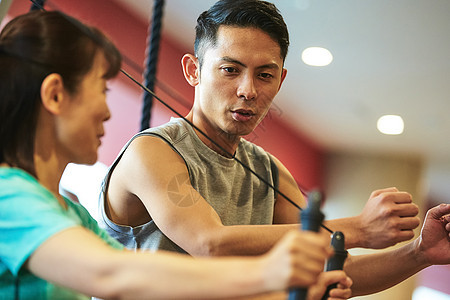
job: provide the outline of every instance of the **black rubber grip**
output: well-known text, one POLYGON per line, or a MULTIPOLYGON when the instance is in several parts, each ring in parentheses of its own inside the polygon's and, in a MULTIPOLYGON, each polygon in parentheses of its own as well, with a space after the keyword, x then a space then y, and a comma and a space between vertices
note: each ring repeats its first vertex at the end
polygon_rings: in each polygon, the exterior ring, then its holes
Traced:
MULTIPOLYGON (((300 212, 301 224, 301 228, 302 230, 318 232, 324 218, 324 214, 320 210, 322 199, 322 194, 317 191, 311 191, 308 195, 308 207, 300 212)), ((307 294, 307 288, 294 288, 289 291, 289 300, 306 300, 307 294)))
MULTIPOLYGON (((349 254, 345 248, 345 238, 343 233, 339 231, 333 233, 331 240, 331 245, 334 249, 334 255, 327 260, 326 267, 326 271, 342 270, 346 259, 349 254)), ((326 300, 329 296, 330 290, 337 287, 337 284, 333 284, 328 286, 326 291, 321 300, 326 300)))

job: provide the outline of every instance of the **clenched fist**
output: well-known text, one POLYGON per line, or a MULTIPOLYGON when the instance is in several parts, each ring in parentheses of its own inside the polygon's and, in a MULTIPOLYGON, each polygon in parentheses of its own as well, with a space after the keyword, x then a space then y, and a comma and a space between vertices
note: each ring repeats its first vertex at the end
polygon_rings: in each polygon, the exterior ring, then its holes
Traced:
POLYGON ((370 196, 361 214, 357 218, 361 233, 360 247, 376 249, 382 249, 396 244, 396 243, 408 240, 414 237, 414 229, 419 226, 420 220, 417 216, 419 210, 417 205, 412 202, 412 196, 406 192, 401 192, 396 188, 387 188, 374 191, 370 196))

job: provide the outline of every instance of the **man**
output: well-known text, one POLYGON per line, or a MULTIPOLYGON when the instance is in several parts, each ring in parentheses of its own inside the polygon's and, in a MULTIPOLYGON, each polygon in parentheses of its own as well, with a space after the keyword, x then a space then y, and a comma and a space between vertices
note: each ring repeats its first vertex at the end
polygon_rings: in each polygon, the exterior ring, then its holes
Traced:
MULTIPOLYGON (((192 127, 184 120, 174 120, 158 128, 148 130, 134 137, 126 146, 112 167, 105 181, 101 205, 102 221, 113 236, 130 248, 163 249, 195 255, 253 255, 267 252, 284 233, 298 229, 298 212, 281 194, 285 195, 304 208, 305 202, 292 176, 279 160, 259 147, 241 138, 252 132, 265 116, 287 73, 283 67, 289 43, 287 28, 275 6, 264 1, 248 0, 243 1, 225 0, 219 2, 198 17, 196 30, 195 55, 187 54, 182 59, 184 75, 189 84, 195 88, 194 104, 186 119, 197 127, 192 127), (281 193, 275 192, 246 170, 235 159, 243 162, 269 183, 277 187, 281 193)), ((412 238, 420 220, 416 216, 419 210, 407 193, 390 188, 373 192, 361 215, 327 222, 328 227, 345 232, 347 248, 356 247, 383 248, 412 238)), ((365 293, 387 286, 380 282, 369 291, 359 284, 356 293, 365 293)), ((348 270, 357 278, 361 276, 349 259, 348 270)), ((391 283, 398 277, 393 276, 391 283)))

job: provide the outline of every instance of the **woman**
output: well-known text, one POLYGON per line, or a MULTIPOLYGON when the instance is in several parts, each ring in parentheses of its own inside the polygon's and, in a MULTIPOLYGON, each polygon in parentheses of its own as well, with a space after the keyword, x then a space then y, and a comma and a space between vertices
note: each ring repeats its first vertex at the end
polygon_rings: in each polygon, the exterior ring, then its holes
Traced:
MULTIPOLYGON (((268 254, 255 258, 195 259, 186 256, 164 253, 136 253, 127 251, 101 229, 84 208, 59 195, 58 188, 61 176, 67 163, 93 164, 97 159, 97 150, 104 132, 103 123, 111 116, 106 103, 107 80, 118 74, 121 61, 119 52, 102 33, 60 13, 36 11, 16 18, 7 24, 0 35, 0 226, 0 297, 10 299, 83 299, 86 295, 106 298, 210 298, 243 296, 281 290, 291 286, 308 286, 317 282, 324 260, 331 254, 326 242, 316 234, 295 232, 288 235, 268 254)), ((319 299, 326 286, 333 282, 342 282, 342 288, 333 290, 336 296, 343 298, 350 296, 350 281, 343 272, 331 272, 321 276, 309 299, 319 299)))

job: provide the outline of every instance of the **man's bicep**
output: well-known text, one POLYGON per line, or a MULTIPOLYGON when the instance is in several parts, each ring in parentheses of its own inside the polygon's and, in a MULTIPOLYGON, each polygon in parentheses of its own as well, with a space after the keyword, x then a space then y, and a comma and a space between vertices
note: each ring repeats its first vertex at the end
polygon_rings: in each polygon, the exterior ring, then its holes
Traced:
POLYGON ((150 216, 161 231, 180 247, 192 254, 200 251, 198 248, 202 241, 213 235, 213 231, 222 226, 220 219, 215 211, 191 185, 187 168, 184 159, 164 141, 154 137, 136 139, 128 159, 134 160, 134 174, 129 179, 130 192, 134 193, 144 204, 150 216))
POLYGON ((273 224, 293 224, 299 222, 299 209, 291 203, 291 201, 302 208, 306 206, 305 200, 295 180, 288 170, 279 160, 272 156, 272 158, 275 162, 278 169, 279 177, 278 182, 279 180, 278 188, 281 193, 277 194, 274 210, 274 217, 273 224), (281 195, 281 194, 285 195, 288 199, 281 195))

